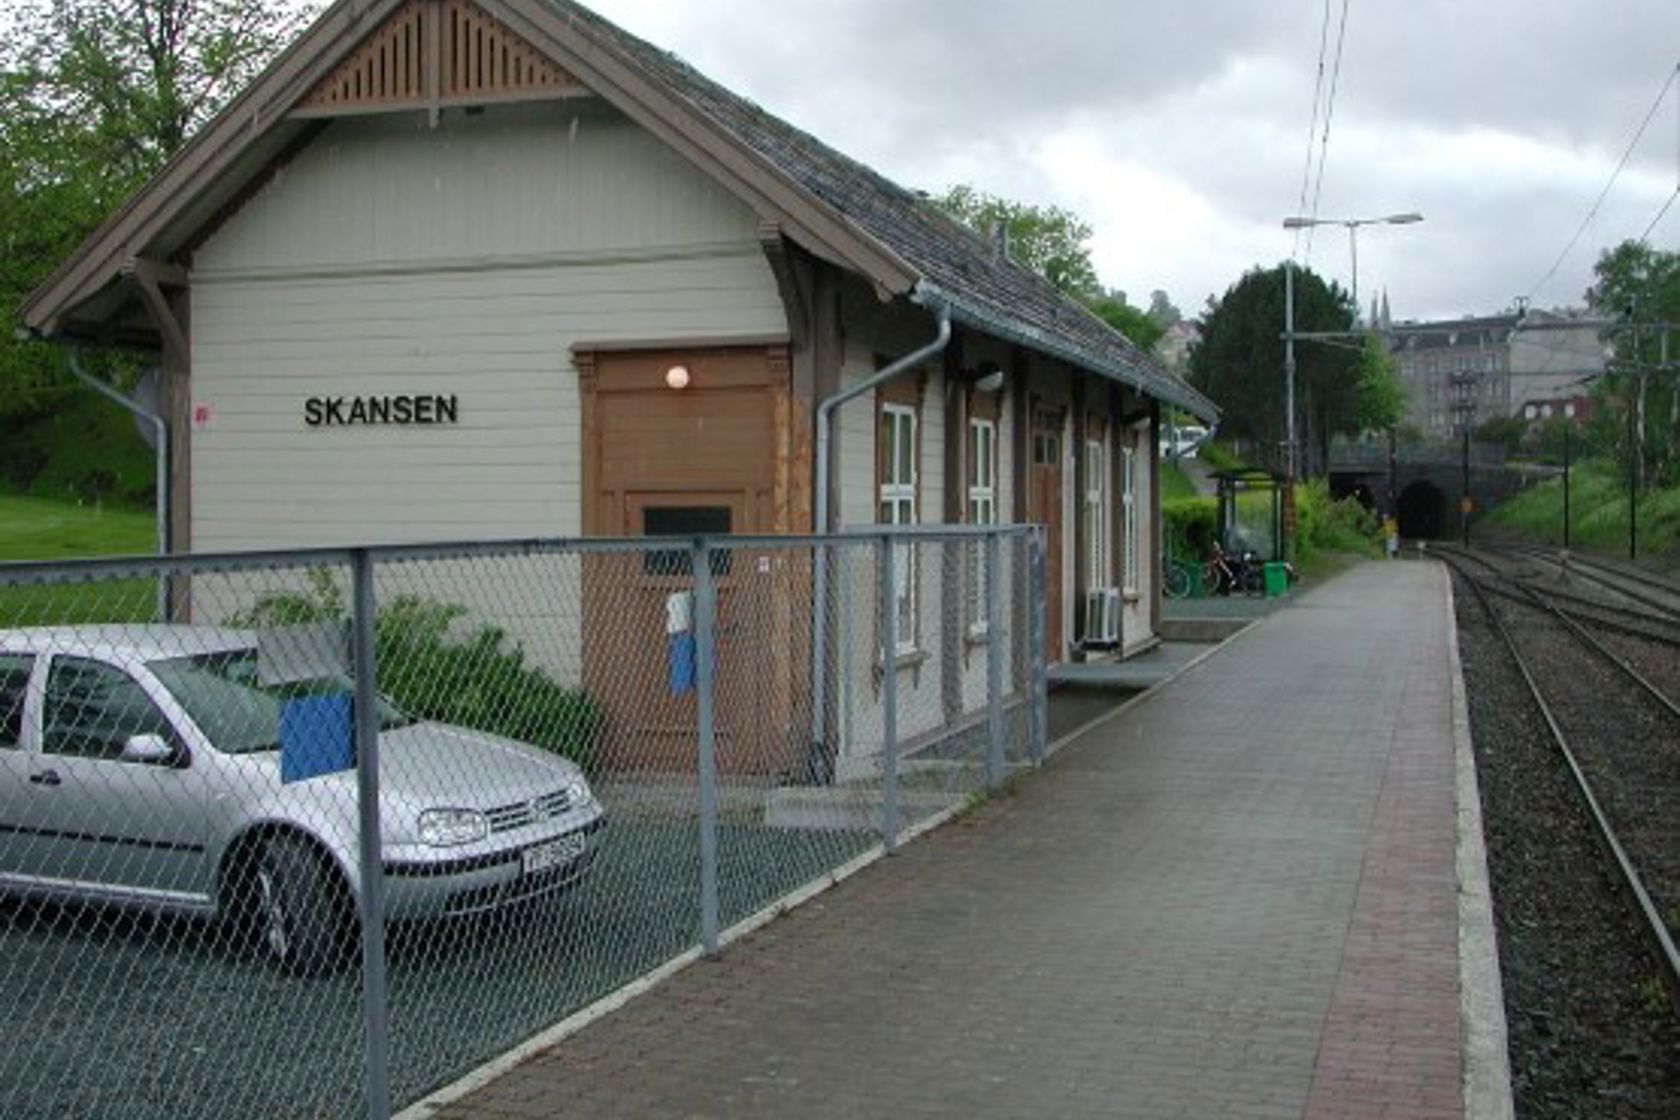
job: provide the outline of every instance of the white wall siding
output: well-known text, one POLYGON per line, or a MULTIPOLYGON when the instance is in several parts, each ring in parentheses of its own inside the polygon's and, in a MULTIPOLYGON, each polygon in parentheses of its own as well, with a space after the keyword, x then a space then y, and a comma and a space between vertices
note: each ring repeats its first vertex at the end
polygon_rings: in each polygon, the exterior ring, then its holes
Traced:
POLYGON ((629 251, 736 242, 754 231, 757 221, 743 204, 654 138, 599 102, 583 101, 493 108, 477 116, 448 113, 434 130, 420 113, 348 118, 334 122, 195 253, 195 271, 310 268, 529 257, 570 252, 598 258, 629 251))
MULTIPOLYGON (((786 339, 785 311, 757 241, 757 215, 639 130, 597 106, 495 108, 478 117, 449 116, 435 133, 409 115, 337 121, 199 248, 192 269, 193 404, 206 414, 192 432, 193 547, 198 551, 574 535, 581 533, 582 441, 573 346, 649 346, 786 339), (453 395, 459 422, 438 425, 309 427, 303 408, 308 397, 453 395)), ((385 593, 410 591, 473 608, 464 625, 493 622, 564 680, 578 679, 578 588, 551 570, 567 561, 415 565, 386 573, 385 593)), ((241 604, 203 604, 206 614, 237 610, 241 604)))
POLYGON ((572 346, 725 342, 785 338, 785 312, 757 244, 757 216, 638 129, 600 108, 540 105, 448 118, 436 133, 407 116, 337 121, 198 250, 193 269, 193 402, 209 413, 193 434, 194 548, 204 550, 536 535, 575 535, 581 531, 581 435, 572 346), (302 410, 308 397, 435 393, 458 398, 459 423, 432 426, 308 427, 302 410))

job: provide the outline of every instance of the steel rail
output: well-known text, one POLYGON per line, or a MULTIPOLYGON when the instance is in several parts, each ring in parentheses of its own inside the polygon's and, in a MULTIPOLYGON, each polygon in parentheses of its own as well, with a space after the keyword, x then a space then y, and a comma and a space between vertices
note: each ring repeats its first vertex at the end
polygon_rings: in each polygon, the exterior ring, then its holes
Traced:
POLYGON ((1596 828, 1598 838, 1610 854, 1619 872, 1621 881, 1642 921, 1664 975, 1672 1006, 1680 1012, 1680 951, 1593 791, 1590 782, 1570 746, 1567 737, 1516 643, 1490 602, 1480 581, 1450 555, 1448 550, 1441 550, 1443 562, 1463 576, 1475 595, 1494 631, 1498 635, 1523 679, 1571 776, 1574 785, 1596 828))
POLYGON ((1544 550, 1524 549, 1523 554, 1580 575, 1587 579, 1629 599, 1662 612, 1671 620, 1680 622, 1680 590, 1663 582, 1629 576, 1625 571, 1608 567, 1595 561, 1571 554, 1566 562, 1544 550), (1625 579, 1644 588, 1656 589, 1668 598, 1660 599, 1645 592, 1616 582, 1617 579, 1625 579))

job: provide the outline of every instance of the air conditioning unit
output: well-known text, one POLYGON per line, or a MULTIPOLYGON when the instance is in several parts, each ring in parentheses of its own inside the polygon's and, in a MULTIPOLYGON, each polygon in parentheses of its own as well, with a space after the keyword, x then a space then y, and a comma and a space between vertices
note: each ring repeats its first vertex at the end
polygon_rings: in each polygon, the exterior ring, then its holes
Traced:
POLYGON ((1086 595, 1083 645, 1087 647, 1104 647, 1111 648, 1118 644, 1120 633, 1121 594, 1119 588, 1106 587, 1089 589, 1086 595))

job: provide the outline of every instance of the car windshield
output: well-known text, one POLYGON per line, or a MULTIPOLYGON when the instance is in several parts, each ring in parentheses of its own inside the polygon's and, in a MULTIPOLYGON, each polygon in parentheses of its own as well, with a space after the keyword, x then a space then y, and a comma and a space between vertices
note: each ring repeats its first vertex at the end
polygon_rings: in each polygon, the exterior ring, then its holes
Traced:
MULTIPOLYGON (((232 754, 278 750, 282 707, 286 701, 300 698, 351 694, 354 686, 347 676, 334 676, 280 683, 263 683, 259 675, 257 649, 249 648, 150 662, 148 667, 218 750, 232 754)), ((414 720, 381 697, 380 704, 381 730, 410 725, 414 720)))

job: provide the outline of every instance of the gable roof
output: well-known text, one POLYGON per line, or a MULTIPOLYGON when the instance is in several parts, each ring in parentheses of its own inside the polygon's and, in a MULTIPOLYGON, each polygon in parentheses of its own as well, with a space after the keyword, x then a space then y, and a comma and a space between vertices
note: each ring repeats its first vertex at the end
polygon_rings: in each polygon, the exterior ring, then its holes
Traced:
MULTIPOLYGON (((1210 420, 1218 414, 1212 403, 1040 276, 998 254, 986 240, 937 210, 932 204, 705 77, 691 67, 570 0, 478 0, 479 5, 609 102, 730 188, 810 251, 865 276, 882 291, 950 311, 953 319, 1125 384, 1210 420)), ((25 324, 44 333, 77 333, 66 321, 72 311, 100 300, 110 314, 112 289, 137 256, 172 254, 280 154, 321 125, 286 115, 403 0, 339 0, 40 286, 22 305, 25 324)))

